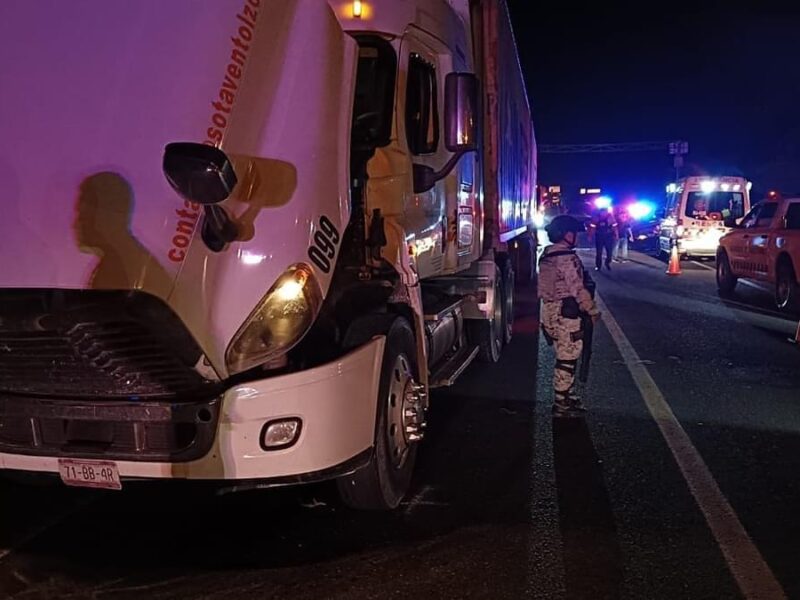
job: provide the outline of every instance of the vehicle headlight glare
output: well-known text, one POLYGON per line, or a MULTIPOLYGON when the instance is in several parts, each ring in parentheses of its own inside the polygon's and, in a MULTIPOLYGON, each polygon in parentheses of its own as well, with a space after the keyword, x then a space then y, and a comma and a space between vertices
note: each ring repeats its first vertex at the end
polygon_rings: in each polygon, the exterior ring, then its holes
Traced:
POLYGON ((305 281, 290 279, 281 285, 275 292, 275 293, 279 299, 285 302, 289 302, 297 300, 301 297, 305 281))
POLYGON ((313 323, 322 302, 321 291, 310 267, 302 263, 294 265, 282 274, 256 307, 231 341, 226 352, 226 363, 229 373, 233 374, 247 370, 284 354, 300 341, 313 323))

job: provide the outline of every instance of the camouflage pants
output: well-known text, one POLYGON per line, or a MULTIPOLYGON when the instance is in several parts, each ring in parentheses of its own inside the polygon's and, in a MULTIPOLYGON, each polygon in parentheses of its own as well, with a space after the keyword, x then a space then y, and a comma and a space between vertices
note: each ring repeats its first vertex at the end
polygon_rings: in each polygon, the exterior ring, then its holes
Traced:
POLYGON ((578 359, 582 353, 583 343, 582 339, 576 339, 581 328, 581 319, 568 319, 561 316, 561 301, 557 302, 543 302, 541 318, 542 325, 547 335, 553 339, 556 358, 553 381, 556 404, 565 404, 573 388, 578 359))

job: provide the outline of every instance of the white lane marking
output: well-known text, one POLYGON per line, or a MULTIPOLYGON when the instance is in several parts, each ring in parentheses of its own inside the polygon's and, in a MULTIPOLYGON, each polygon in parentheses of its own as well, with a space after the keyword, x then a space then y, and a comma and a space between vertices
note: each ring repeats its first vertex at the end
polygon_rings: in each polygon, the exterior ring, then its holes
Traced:
MULTIPOLYGON (((758 290, 767 292, 770 290, 764 286, 758 284, 744 279, 739 279, 738 282, 746 286, 751 287, 758 290)), ((691 263, 701 267, 705 269, 710 270, 716 272, 716 267, 712 267, 703 263, 695 261, 690 261, 691 263)))
POLYGON ((709 266, 703 263, 696 261, 689 261, 693 264, 701 267, 708 270, 715 271, 716 271, 716 268, 714 267, 709 266))
POLYGON ((786 599, 784 591, 745 530, 733 509, 722 493, 707 466, 678 421, 654 380, 610 311, 598 294, 597 303, 603 314, 603 321, 622 356, 649 411, 659 428, 712 532, 745 599, 786 599))

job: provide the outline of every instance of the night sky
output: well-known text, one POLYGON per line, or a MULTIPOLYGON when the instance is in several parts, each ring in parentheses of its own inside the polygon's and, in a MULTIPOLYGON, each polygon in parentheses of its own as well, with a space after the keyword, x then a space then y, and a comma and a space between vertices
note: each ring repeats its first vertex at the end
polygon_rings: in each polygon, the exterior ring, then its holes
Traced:
MULTIPOLYGON (((565 3, 543 3, 530 0, 508 0, 530 96, 538 144, 630 142, 684 139, 691 144, 685 171, 741 174, 754 181, 754 198, 770 187, 800 193, 800 4, 794 11, 750 9, 729 2, 688 7, 681 4, 603 3, 600 8, 578 10, 565 3)), ((657 152, 592 155, 539 155, 539 183, 577 187, 598 185, 620 196, 633 194, 661 201, 665 183, 675 176, 670 155, 657 152)))

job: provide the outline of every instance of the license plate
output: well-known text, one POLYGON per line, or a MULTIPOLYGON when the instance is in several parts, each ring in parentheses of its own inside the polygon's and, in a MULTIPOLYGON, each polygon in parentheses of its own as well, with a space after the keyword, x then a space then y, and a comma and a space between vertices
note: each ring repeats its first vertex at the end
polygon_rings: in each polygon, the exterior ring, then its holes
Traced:
POLYGON ((108 489, 121 490, 121 481, 116 463, 109 461, 97 461, 70 459, 58 459, 59 470, 62 481, 66 484, 72 486, 108 489))

